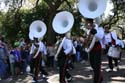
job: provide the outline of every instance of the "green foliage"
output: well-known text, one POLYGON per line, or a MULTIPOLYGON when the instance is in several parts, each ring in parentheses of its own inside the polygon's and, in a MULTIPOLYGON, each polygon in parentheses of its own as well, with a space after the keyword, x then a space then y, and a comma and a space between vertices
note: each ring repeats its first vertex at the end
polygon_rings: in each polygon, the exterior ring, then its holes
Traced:
MULTIPOLYGON (((7 32, 6 33, 4 33, 5 37, 11 41, 14 42, 15 40, 19 40, 22 36, 23 37, 28 40, 29 28, 30 24, 35 20, 42 20, 48 25, 46 26, 50 29, 48 29, 46 38, 49 38, 46 40, 50 41, 53 41, 55 38, 52 39, 52 37, 55 37, 55 34, 52 28, 52 22, 53 18, 57 12, 58 10, 60 10, 58 11, 65 10, 69 11, 73 13, 75 18, 75 23, 72 30, 73 35, 78 35, 82 34, 81 32, 79 33, 80 28, 80 24, 81 20, 80 13, 74 12, 72 11, 74 11, 73 6, 74 6, 74 2, 76 2, 76 0, 69 0, 59 1, 61 2, 54 0, 38 0, 41 2, 36 6, 35 6, 31 9, 23 9, 17 8, 19 3, 17 5, 16 1, 14 4, 11 4, 10 9, 5 15, 6 18, 2 18, 5 20, 2 23, 2 28, 3 32, 7 32), (16 7, 14 6, 15 4, 16 6, 16 7), (53 5, 54 4, 56 5, 53 5)), ((34 2, 30 0, 33 3, 35 3, 35 0, 34 2)))
MULTIPOLYGON (((67 10, 73 13, 74 17, 75 17, 75 21, 74 25, 72 29, 72 34, 75 35, 83 35, 85 32, 80 29, 81 25, 81 19, 82 17, 78 10, 74 9, 74 3, 78 2, 78 0, 27 0, 32 4, 34 4, 32 8, 30 9, 21 8, 21 0, 16 0, 14 4, 13 4, 11 0, 8 0, 10 1, 5 3, 11 3, 11 5, 7 13, 0 12, 0 32, 4 33, 4 34, 6 38, 7 39, 13 42, 16 40, 18 40, 22 37, 29 41, 29 36, 28 38, 29 31, 29 27, 31 23, 35 20, 40 20, 44 21, 47 25, 48 30, 47 33, 46 38, 48 38, 47 41, 54 41, 54 38, 53 39, 51 38, 56 36, 52 28, 52 24, 53 18, 58 11, 67 10), (38 4, 36 4, 36 1, 38 1, 38 4)), ((122 5, 120 5, 120 7, 118 11, 119 13, 120 21, 124 19, 124 7, 123 9, 124 4, 122 5)), ((115 19, 116 19, 116 17, 112 18, 115 19)), ((115 3, 116 0, 114 0, 115 3)), ((109 19, 106 20, 109 21, 109 19)))
POLYGON ((18 11, 14 11, 13 9, 8 11, 5 15, 5 18, 2 17, 2 15, 0 15, 0 19, 4 19, 2 20, 4 21, 0 22, 2 31, 4 34, 6 38, 7 39, 8 39, 13 43, 16 41, 14 40, 18 40, 22 37, 23 37, 27 40, 29 41, 28 38, 29 40, 28 36, 29 32, 29 27, 31 23, 35 20, 43 20, 46 13, 43 12, 46 12, 47 5, 46 7, 45 3, 44 3, 40 5, 35 8, 27 10, 23 9, 22 9, 18 11))

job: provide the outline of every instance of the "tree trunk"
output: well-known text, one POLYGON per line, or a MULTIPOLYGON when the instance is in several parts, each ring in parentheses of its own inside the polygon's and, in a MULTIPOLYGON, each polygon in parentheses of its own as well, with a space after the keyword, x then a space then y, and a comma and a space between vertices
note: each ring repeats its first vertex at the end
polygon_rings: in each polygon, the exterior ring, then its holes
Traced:
POLYGON ((56 38, 56 34, 53 29, 52 27, 52 23, 53 19, 57 12, 57 10, 60 6, 65 0, 58 0, 60 1, 56 1, 54 6, 53 4, 49 2, 45 2, 49 5, 49 8, 47 14, 46 20, 47 28, 48 28, 47 31, 47 39, 46 37, 47 41, 46 39, 47 44, 55 44, 56 38))
POLYGON ((52 10, 50 11, 49 12, 46 23, 47 25, 47 39, 46 37, 47 41, 46 39, 47 44, 54 44, 56 39, 56 34, 53 29, 52 27, 52 23, 54 16, 54 15, 57 13, 52 10))

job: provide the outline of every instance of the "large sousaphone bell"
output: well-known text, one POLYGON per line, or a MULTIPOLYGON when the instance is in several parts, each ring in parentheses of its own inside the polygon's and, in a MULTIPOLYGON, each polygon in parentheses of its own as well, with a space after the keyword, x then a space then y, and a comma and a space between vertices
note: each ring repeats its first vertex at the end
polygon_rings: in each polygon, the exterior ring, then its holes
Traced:
POLYGON ((73 13, 71 13, 67 11, 63 11, 58 13, 57 13, 53 20, 52 25, 55 32, 59 34, 63 34, 69 31, 70 31, 70 30, 72 27, 74 23, 74 18, 72 14, 73 13))
POLYGON ((37 20, 35 21, 33 21, 30 26, 29 31, 29 37, 32 41, 34 38, 34 37, 39 39, 43 37, 45 34, 47 30, 46 25, 43 21, 37 20))
POLYGON ((86 18, 93 18, 91 19, 95 18, 100 17, 98 16, 102 15, 106 8, 107 0, 79 0, 78 7, 80 13, 86 18))

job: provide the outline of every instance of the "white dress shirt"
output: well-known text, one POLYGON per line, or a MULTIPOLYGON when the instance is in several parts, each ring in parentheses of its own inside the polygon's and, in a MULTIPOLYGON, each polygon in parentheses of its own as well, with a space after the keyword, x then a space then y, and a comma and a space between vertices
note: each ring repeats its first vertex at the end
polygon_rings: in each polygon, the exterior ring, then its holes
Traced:
POLYGON ((113 31, 109 33, 105 33, 104 39, 105 37, 104 42, 105 43, 103 44, 108 45, 109 42, 112 42, 112 38, 115 40, 116 44, 116 46, 119 42, 118 37, 117 39, 117 35, 115 31, 113 31))
MULTIPOLYGON (((37 56, 39 52, 42 52, 44 56, 45 55, 47 54, 46 46, 43 44, 44 43, 40 41, 38 44, 40 46, 38 48, 33 44, 32 44, 30 52, 30 54, 33 54, 36 49, 38 49, 38 50, 36 54, 34 55, 37 56)), ((35 57, 34 56, 34 58, 35 58, 35 57)))
POLYGON ((95 28, 97 31, 96 35, 95 33, 96 38, 98 38, 101 44, 101 47, 104 48, 105 48, 105 44, 103 42, 104 35, 104 31, 103 27, 99 27, 96 23, 95 25, 95 28))
POLYGON ((104 40, 104 44, 107 45, 112 41, 111 36, 111 34, 109 33, 105 33, 104 40))
POLYGON ((71 40, 66 38, 63 44, 63 48, 66 55, 68 54, 72 51, 73 45, 71 40))
POLYGON ((56 54, 55 55, 56 59, 58 55, 62 48, 64 49, 64 52, 66 55, 72 52, 72 54, 75 54, 76 52, 75 47, 73 45, 72 40, 68 39, 67 39, 65 36, 62 40, 61 44, 59 46, 56 54))
MULTIPOLYGON (((94 28, 95 30, 96 28, 97 32, 94 36, 88 49, 85 50, 88 52, 90 52, 94 46, 96 41, 99 41, 101 45, 102 48, 105 48, 105 46, 103 42, 104 34, 104 29, 102 27, 98 27, 98 25, 96 23, 94 28)), ((86 33, 89 34, 90 34, 90 30, 86 33)))

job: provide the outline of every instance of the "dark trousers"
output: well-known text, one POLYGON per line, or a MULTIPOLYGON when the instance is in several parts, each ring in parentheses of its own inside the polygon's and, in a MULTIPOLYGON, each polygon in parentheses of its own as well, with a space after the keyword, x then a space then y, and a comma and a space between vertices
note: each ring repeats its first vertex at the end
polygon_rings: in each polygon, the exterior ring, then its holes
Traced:
POLYGON ((40 68, 39 68, 41 64, 41 62, 42 56, 41 51, 35 59, 33 58, 31 61, 31 66, 30 64, 31 69, 31 73, 34 73, 34 80, 37 80, 38 79, 38 75, 40 70, 40 68))
POLYGON ((113 62, 114 60, 115 66, 118 66, 118 59, 117 58, 113 58, 109 56, 108 57, 108 61, 109 63, 108 64, 110 69, 113 69, 113 62))
POLYGON ((101 82, 102 80, 101 67, 101 50, 97 52, 90 52, 90 64, 93 69, 94 75, 94 82, 92 83, 103 83, 101 82))
POLYGON ((49 67, 53 67, 54 65, 54 56, 48 56, 48 65, 49 67))
POLYGON ((64 56, 60 56, 58 59, 59 63, 59 79, 60 83, 66 83, 65 78, 66 76, 66 78, 70 78, 71 76, 68 72, 67 70, 69 57, 67 56, 69 55, 62 55, 64 56))
POLYGON ((44 66, 43 68, 40 64, 40 68, 41 74, 49 76, 47 75, 49 74, 45 71, 44 66))
POLYGON ((84 51, 81 51, 81 59, 87 61, 88 59, 88 53, 84 51))

